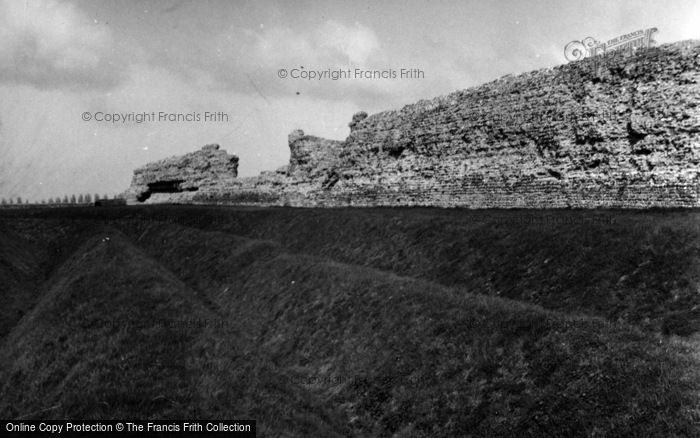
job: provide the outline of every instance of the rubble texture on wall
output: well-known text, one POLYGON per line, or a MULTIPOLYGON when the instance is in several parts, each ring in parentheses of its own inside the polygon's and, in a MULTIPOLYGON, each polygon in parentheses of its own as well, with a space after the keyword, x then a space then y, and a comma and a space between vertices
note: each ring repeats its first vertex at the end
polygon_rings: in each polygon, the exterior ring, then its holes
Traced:
POLYGON ((238 156, 230 155, 217 144, 211 144, 203 147, 198 151, 178 157, 173 157, 148 164, 135 170, 131 185, 126 194, 129 200, 145 201, 155 195, 185 192, 191 192, 216 186, 229 184, 237 178, 238 156))
MULTIPOLYGON (((329 206, 414 205, 475 208, 648 207, 700 206, 700 41, 686 41, 640 51, 633 56, 607 58, 594 63, 591 59, 504 78, 476 87, 371 116, 358 112, 350 123, 350 134, 344 142, 321 139, 296 130, 289 136, 290 162, 286 167, 251 178, 225 178, 181 197, 189 202, 262 204, 267 205, 329 206)), ((147 172, 159 173, 158 162, 138 170, 141 180, 158 180, 147 172)))

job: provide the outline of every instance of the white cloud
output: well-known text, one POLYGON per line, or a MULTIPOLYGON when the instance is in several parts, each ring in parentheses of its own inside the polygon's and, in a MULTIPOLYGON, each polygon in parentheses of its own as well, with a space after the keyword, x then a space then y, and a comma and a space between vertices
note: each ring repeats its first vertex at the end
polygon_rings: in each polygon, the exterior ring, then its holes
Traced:
POLYGON ((107 28, 92 21, 72 4, 55 0, 30 0, 24 1, 0 0, 0 79, 13 82, 28 83, 44 88, 51 88, 77 82, 83 84, 87 83, 109 85, 118 69, 108 67, 109 61, 107 57, 111 53, 112 41, 111 34, 107 28))
POLYGON ((200 53, 197 62, 192 62, 198 69, 186 68, 174 59, 169 60, 169 65, 181 71, 191 81, 201 76, 201 71, 208 71, 211 75, 213 85, 221 89, 231 90, 270 100, 298 95, 320 99, 331 102, 352 102, 362 108, 369 110, 369 105, 383 105, 381 109, 392 107, 390 101, 398 96, 405 98, 413 95, 416 88, 413 82, 397 79, 365 79, 352 77, 339 80, 323 79, 308 80, 294 77, 280 78, 277 74, 279 69, 304 71, 349 70, 382 70, 421 67, 414 62, 403 62, 401 57, 388 54, 373 29, 360 23, 346 24, 336 20, 328 20, 314 27, 294 28, 284 24, 280 25, 240 27, 232 26, 220 33, 213 44, 207 44, 206 49, 200 53))
POLYGON ((370 29, 358 23, 351 27, 330 19, 321 28, 317 30, 314 36, 319 47, 332 50, 347 58, 351 64, 360 65, 364 64, 372 53, 376 52, 379 48, 379 42, 374 32, 370 29))
POLYGON ((362 64, 381 48, 376 34, 369 28, 356 22, 354 26, 348 26, 333 20, 328 20, 321 27, 303 32, 296 32, 287 27, 276 27, 253 30, 245 29, 230 29, 222 39, 235 44, 231 46, 237 60, 243 60, 250 65, 271 65, 305 63, 309 65, 320 64, 330 66, 349 64, 362 64))

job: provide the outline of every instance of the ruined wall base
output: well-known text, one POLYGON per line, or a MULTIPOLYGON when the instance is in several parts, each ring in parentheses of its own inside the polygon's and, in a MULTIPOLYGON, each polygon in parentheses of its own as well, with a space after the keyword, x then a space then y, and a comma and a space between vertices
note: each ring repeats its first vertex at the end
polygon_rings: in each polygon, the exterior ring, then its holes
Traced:
POLYGON ((647 184, 611 185, 594 185, 583 182, 535 182, 508 187, 492 184, 442 186, 438 188, 411 184, 382 188, 364 186, 344 187, 334 190, 272 191, 235 190, 227 193, 215 192, 201 192, 191 198, 188 202, 199 204, 317 207, 379 207, 408 206, 485 209, 492 208, 537 208, 541 209, 554 208, 674 208, 678 207, 689 208, 700 207, 700 184, 689 183, 667 184, 652 186, 647 184))

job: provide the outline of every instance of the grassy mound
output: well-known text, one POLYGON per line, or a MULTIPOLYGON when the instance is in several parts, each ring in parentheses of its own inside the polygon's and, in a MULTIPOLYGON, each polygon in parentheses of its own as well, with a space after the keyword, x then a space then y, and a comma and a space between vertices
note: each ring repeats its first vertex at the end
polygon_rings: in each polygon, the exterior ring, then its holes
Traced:
MULTIPOLYGON (((22 212, 23 216, 56 216, 67 220, 13 219, 8 224, 8 235, 56 249, 63 236, 94 231, 70 256, 55 255, 49 277, 38 292, 38 303, 6 337, 0 352, 0 413, 10 418, 194 418, 257 418, 263 436, 685 436, 699 436, 700 343, 663 334, 693 330, 692 307, 677 306, 694 284, 695 233, 692 214, 620 213, 613 222, 593 221, 545 226, 504 221, 508 213, 419 210, 352 210, 228 209, 159 207, 152 209, 75 210, 22 212), (673 297, 660 292, 643 296, 658 287, 683 292, 669 281, 686 279, 688 290, 673 297), (632 295, 618 297, 629 313, 604 308, 623 290, 632 295), (540 295, 530 293, 538 280, 542 282, 540 295), (630 283, 638 285, 642 298, 628 288, 630 283)), ((558 212, 592 218, 601 212, 558 212)))
POLYGON ((6 228, 0 228, 0 286, 0 335, 0 341, 17 324, 27 309, 32 307, 36 298, 35 293, 39 279, 36 272, 42 272, 42 262, 45 257, 41 248, 22 238, 15 233, 6 228))
POLYGON ((232 208, 180 206, 159 206, 154 208, 37 210, 34 214, 39 217, 79 217, 98 222, 128 218, 136 224, 143 222, 176 223, 210 231, 222 231, 250 238, 276 241, 289 252, 313 255, 351 264, 375 268, 454 287, 463 287, 471 292, 515 299, 570 313, 584 314, 634 324, 650 331, 686 335, 700 331, 700 226, 700 213, 693 210, 626 211, 618 210, 455 210, 399 208, 341 209, 232 208))
POLYGON ((89 240, 53 274, 50 289, 43 293, 39 302, 10 333, 1 352, 0 415, 6 418, 153 419, 162 418, 260 418, 259 427, 274 437, 291 430, 296 436, 342 436, 343 427, 325 420, 338 417, 327 414, 324 407, 303 389, 292 385, 277 368, 251 360, 235 342, 236 332, 200 297, 163 267, 146 256, 115 230, 106 228, 89 240), (293 414, 281 417, 274 414, 282 408, 293 414))
POLYGON ((172 225, 151 224, 132 230, 139 246, 213 301, 229 319, 251 335, 246 340, 257 356, 298 374, 294 378, 332 404, 343 408, 356 433, 362 436, 591 436, 691 435, 698 431, 685 407, 698 402, 691 397, 694 383, 684 376, 684 370, 697 365, 679 345, 661 337, 654 337, 627 326, 615 325, 600 319, 568 316, 510 300, 490 298, 376 270, 285 253, 274 244, 172 225))

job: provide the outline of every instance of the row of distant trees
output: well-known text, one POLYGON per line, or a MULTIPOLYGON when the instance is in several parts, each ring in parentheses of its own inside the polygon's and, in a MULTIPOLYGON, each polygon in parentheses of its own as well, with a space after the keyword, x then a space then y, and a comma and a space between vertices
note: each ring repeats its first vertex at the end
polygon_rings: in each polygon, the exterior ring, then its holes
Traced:
MULTIPOLYGON (((75 204, 90 204, 98 200, 106 199, 110 199, 108 195, 90 194, 82 194, 76 195, 74 194, 69 196, 65 195, 62 197, 43 199, 38 204, 52 205, 75 204)), ((9 205, 23 205, 30 204, 29 199, 24 201, 21 197, 14 198, 16 199, 10 198, 8 199, 4 198, 0 201, 0 205, 6 206, 9 205)), ((117 198, 118 196, 114 194, 113 198, 117 198)), ((30 203, 33 204, 37 203, 30 203)))

